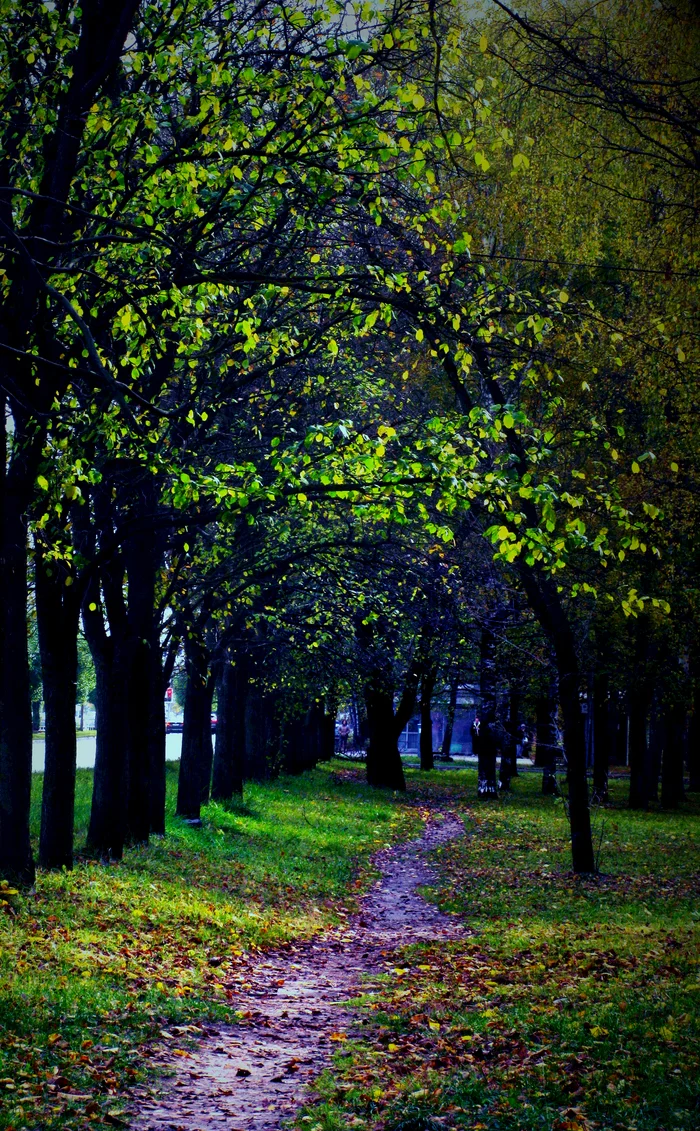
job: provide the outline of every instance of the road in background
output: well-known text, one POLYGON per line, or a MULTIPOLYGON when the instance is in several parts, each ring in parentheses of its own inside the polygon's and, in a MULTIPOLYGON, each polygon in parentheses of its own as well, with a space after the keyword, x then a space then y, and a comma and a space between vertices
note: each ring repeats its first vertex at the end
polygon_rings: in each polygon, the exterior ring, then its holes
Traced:
MULTIPOLYGON (((93 768, 95 763, 96 741, 95 737, 77 737, 77 768, 93 768)), ((45 741, 43 737, 33 739, 32 760, 32 772, 43 772, 44 768, 45 746, 45 741)), ((182 737, 180 733, 166 735, 166 760, 180 760, 182 737)))

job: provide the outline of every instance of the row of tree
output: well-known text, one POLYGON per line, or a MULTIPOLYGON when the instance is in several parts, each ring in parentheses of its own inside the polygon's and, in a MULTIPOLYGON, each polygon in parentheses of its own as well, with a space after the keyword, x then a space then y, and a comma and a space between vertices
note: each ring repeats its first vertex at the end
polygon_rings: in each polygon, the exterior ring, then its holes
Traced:
POLYGON ((549 6, 527 19, 498 3, 481 16, 418 0, 383 6, 190 1, 94 3, 9 8, 1 33, 3 122, 0 187, 2 389, 6 407, 0 533, 4 589, 0 629, 0 871, 24 882, 34 878, 29 826, 31 731, 27 590, 32 581, 46 709, 46 761, 40 858, 49 867, 72 860, 77 644, 81 622, 95 665, 98 734, 90 846, 113 856, 164 827, 164 690, 181 649, 188 673, 179 809, 193 816, 210 788, 212 688, 218 686, 220 728, 211 787, 218 798, 237 791, 243 775, 307 764, 327 750, 336 705, 349 688, 361 685, 369 726, 368 776, 373 785, 401 785, 397 737, 416 705, 477 646, 481 672, 490 670, 490 640, 509 639, 556 685, 566 751, 574 869, 594 871, 581 692, 585 675, 636 698, 628 741, 640 805, 654 792, 646 707, 652 697, 667 734, 680 739, 698 696, 695 523, 697 450, 691 387, 698 363, 694 303, 697 154, 697 20, 692 7, 656 8, 651 22, 643 5, 549 6))

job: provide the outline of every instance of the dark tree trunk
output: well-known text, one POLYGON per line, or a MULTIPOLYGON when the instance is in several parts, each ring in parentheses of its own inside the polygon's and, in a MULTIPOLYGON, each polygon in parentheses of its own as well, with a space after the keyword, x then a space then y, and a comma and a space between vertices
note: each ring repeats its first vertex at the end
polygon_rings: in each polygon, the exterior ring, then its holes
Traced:
MULTIPOLYGON (((25 513, 25 495, 13 481, 12 469, 6 476, 6 457, 3 444, 0 477, 0 568, 2 572, 3 590, 0 602, 0 875, 19 884, 33 884, 35 873, 29 830, 31 782, 32 738, 31 689, 27 633, 27 535, 25 513)), ((3 419, 0 423, 0 432, 5 440, 4 400, 2 400, 3 419)))
POLYGON ((577 873, 589 873, 597 871, 592 839, 586 770, 586 749, 584 721, 579 698, 580 677, 575 639, 555 583, 550 579, 538 574, 524 563, 520 563, 519 574, 531 606, 553 646, 558 674, 559 699, 564 725, 564 742, 568 766, 569 808, 573 870, 577 873))
POLYGON ((443 737, 440 756, 441 760, 449 760, 451 755, 452 736, 453 736, 458 694, 459 682, 459 674, 456 673, 450 685, 450 693, 446 721, 445 731, 443 737))
MULTIPOLYGON (((33 883, 34 869, 29 830, 31 782, 32 727, 26 621, 27 599, 27 511, 30 504, 52 403, 56 392, 66 383, 61 368, 30 369, 18 362, 13 368, 10 385, 26 383, 27 396, 9 398, 15 429, 12 461, 7 466, 5 397, 0 398, 2 449, 0 453, 0 572, 4 581, 0 609, 0 874, 20 883, 33 883), (32 403, 40 412, 32 416, 32 403)), ((48 120, 54 124, 45 135, 39 193, 25 220, 23 246, 31 246, 32 238, 40 237, 46 258, 63 238, 64 203, 68 198, 76 170, 88 110, 101 86, 108 80, 118 60, 138 1, 125 0, 121 3, 87 6, 82 16, 79 41, 72 62, 70 81, 49 108, 48 120)), ((24 255, 13 255, 9 288, 0 320, 0 339, 20 351, 28 349, 28 331, 39 322, 38 305, 43 292, 40 273, 26 263, 24 255)), ((14 220, 6 203, 2 210, 10 224, 14 220)), ((6 183, 8 161, 4 163, 2 181, 6 183)))
POLYGON ((206 806, 210 799, 214 749, 212 725, 212 705, 215 686, 215 681, 211 675, 207 682, 207 694, 208 706, 206 717, 203 721, 202 740, 202 761, 200 785, 201 797, 201 803, 206 806))
POLYGON ((697 676, 697 662, 691 661, 691 671, 694 675, 693 684, 693 705, 688 727, 687 752, 689 776, 689 792, 700 792, 700 681, 697 676))
POLYGON ((243 797, 243 772, 246 734, 245 721, 245 708, 247 691, 246 662, 244 656, 240 656, 234 666, 226 658, 221 666, 217 683, 217 723, 213 769, 212 790, 212 799, 216 801, 230 801, 234 796, 243 797))
POLYGON ((436 672, 434 668, 425 668, 421 680, 421 700, 420 715, 421 719, 420 746, 420 767, 422 771, 431 771, 434 767, 434 761, 432 727, 431 704, 436 678, 436 672))
POLYGON ((496 772, 498 751, 493 716, 489 715, 486 719, 481 722, 478 741, 478 794, 481 798, 494 799, 498 797, 498 788, 496 780, 496 772))
POLYGON ((498 797, 498 791, 496 776, 497 749, 495 737, 496 697, 494 648, 495 644, 492 632, 488 629, 484 629, 481 634, 480 645, 480 680, 481 720, 478 738, 478 751, 477 792, 480 797, 498 797))
POLYGON ((647 736, 648 698, 645 687, 636 686, 629 692, 629 747, 630 781, 629 804, 630 808, 644 810, 648 809, 651 789, 651 759, 647 736))
POLYGON ((676 808, 685 797, 684 780, 684 744, 686 717, 685 708, 679 704, 672 704, 665 713, 665 733, 661 777, 661 803, 664 808, 676 808))
POLYGON ((166 792, 166 737, 164 699, 166 685, 162 665, 162 656, 159 642, 155 639, 150 652, 151 678, 149 684, 148 749, 149 775, 149 800, 150 832, 162 837, 165 833, 166 792))
POLYGON ((516 690, 511 690, 509 697, 509 714, 507 732, 507 738, 502 750, 499 777, 501 789, 509 791, 512 777, 517 775, 517 749, 519 704, 520 696, 516 690))
POLYGON ((207 764, 211 769, 211 707, 213 692, 213 683, 208 676, 208 660, 202 645, 188 638, 185 644, 187 675, 184 710, 183 733, 176 810, 177 815, 193 820, 199 820, 205 782, 208 790, 207 764))
POLYGON ((519 776, 519 772, 517 764, 517 753, 519 733, 520 693, 516 690, 511 690, 509 701, 509 717, 510 753, 511 776, 519 776))
POLYGON ((78 657, 77 647, 80 601, 77 584, 65 585, 67 578, 74 581, 58 563, 48 564, 37 558, 35 572, 37 620, 46 716, 45 745, 45 766, 43 783, 39 862, 43 868, 72 868, 76 766, 76 738, 75 715, 78 657))
POLYGON ((400 733, 394 713, 392 691, 383 685, 381 674, 377 674, 374 679, 365 687, 365 699, 369 737, 369 743, 367 757, 367 782, 373 786, 405 791, 406 786, 402 762, 398 748, 398 737, 400 733))
POLYGON ((135 843, 147 843, 151 826, 151 811, 150 770, 154 754, 151 736, 155 734, 157 708, 154 703, 155 696, 163 713, 162 689, 155 670, 160 652, 155 616, 155 580, 156 570, 155 543, 152 530, 146 527, 151 515, 141 518, 142 529, 128 539, 125 549, 125 557, 128 586, 127 631, 128 669, 126 695, 127 725, 127 838, 135 843))
POLYGON ((609 685, 607 673, 599 673, 594 677, 593 694, 593 731, 594 753, 593 776, 593 800, 598 803, 605 803, 608 799, 608 781, 610 754, 609 685))
POLYGON ((556 704, 551 696, 537 698, 536 704, 536 735, 535 766, 543 770, 542 783, 542 791, 546 796, 559 793, 556 777, 556 758, 558 749, 557 744, 555 727, 553 717, 556 704))
POLYGON ((283 765, 285 772, 296 774, 315 767, 320 759, 322 747, 323 711, 319 704, 314 704, 304 715, 287 721, 284 727, 282 745, 283 765))
POLYGON ((659 786, 663 753, 666 742, 666 717, 658 702, 652 704, 649 726, 649 761, 650 771, 648 795, 650 800, 657 801, 659 796, 659 786))
POLYGON ((88 848, 102 858, 120 860, 123 854, 127 825, 126 803, 127 799, 126 756, 127 731, 125 715, 125 706, 128 666, 122 649, 109 636, 104 647, 92 651, 96 677, 95 701, 96 713, 96 753, 91 811, 87 841, 88 848))
POLYGON ((335 753, 335 724, 337 716, 338 707, 337 700, 333 698, 326 701, 324 708, 321 739, 321 749, 319 757, 319 761, 330 761, 333 757, 335 753))
POLYGON ((245 711, 245 751, 244 780, 265 781, 276 777, 280 768, 280 755, 281 735, 278 711, 278 702, 275 696, 261 691, 257 685, 251 685, 248 690, 245 711))

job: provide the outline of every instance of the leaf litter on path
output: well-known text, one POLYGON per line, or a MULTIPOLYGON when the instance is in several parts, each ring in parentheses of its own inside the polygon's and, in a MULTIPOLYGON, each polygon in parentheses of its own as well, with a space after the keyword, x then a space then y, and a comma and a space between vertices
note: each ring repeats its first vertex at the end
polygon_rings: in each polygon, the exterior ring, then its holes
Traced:
POLYGON ((447 812, 432 812, 421 838, 380 852, 375 859, 382 876, 362 902, 360 910, 341 928, 301 944, 290 944, 249 965, 245 982, 232 985, 239 1024, 208 1026, 204 1040, 186 1057, 162 1056, 158 1066, 174 1073, 154 1099, 144 1088, 134 1095, 132 1131, 209 1131, 220 1127, 232 1131, 276 1131, 311 1097, 311 1084, 351 1034, 356 1015, 347 1001, 360 990, 363 976, 383 971, 386 952, 416 942, 460 937, 465 931, 458 921, 426 902, 416 890, 436 880, 424 855, 464 832, 463 820, 447 812))

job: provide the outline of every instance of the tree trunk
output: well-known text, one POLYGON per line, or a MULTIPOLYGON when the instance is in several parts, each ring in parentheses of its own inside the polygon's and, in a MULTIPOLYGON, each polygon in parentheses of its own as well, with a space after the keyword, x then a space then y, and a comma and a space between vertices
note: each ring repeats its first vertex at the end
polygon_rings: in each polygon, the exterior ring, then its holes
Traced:
POLYGON ((319 760, 326 762, 331 760, 335 753, 335 725, 338 709, 337 698, 328 698, 324 705, 324 710, 322 726, 321 749, 319 760))
POLYGON ((664 808, 676 808, 685 797, 684 780, 684 744, 686 717, 685 708, 679 704, 674 704, 665 711, 665 733, 661 777, 661 803, 664 808))
POLYGON ((512 777, 517 775, 517 749, 518 727, 519 701, 520 697, 517 691, 511 689, 509 697, 509 714, 507 732, 507 739, 502 749, 499 776, 501 789, 506 791, 510 790, 510 784, 512 777))
MULTIPOLYGON (((32 727, 26 621, 27 601, 27 517, 54 395, 66 384, 61 368, 30 369, 18 362, 13 368, 10 384, 33 389, 30 397, 9 398, 15 429, 11 464, 7 460, 5 397, 0 398, 2 449, 0 453, 0 572, 4 581, 0 613, 0 874, 20 883, 32 883, 35 876, 29 829, 31 782, 32 727), (37 404, 40 413, 32 415, 30 404, 37 404)), ((50 107, 42 161, 42 177, 36 200, 31 203, 22 234, 25 247, 38 237, 48 258, 63 239, 64 208, 73 182, 89 108, 102 85, 111 77, 130 27, 138 0, 124 0, 120 3, 86 6, 81 18, 80 35, 70 71, 70 81, 50 107)), ((23 255, 15 256, 0 327, 1 340, 22 352, 29 347, 28 332, 38 321, 39 296, 43 296, 40 273, 33 267, 27 268, 23 255)))
POLYGON ((653 701, 649 723, 649 761, 650 771, 648 795, 650 800, 658 802, 663 753, 666 743, 666 733, 667 713, 662 710, 661 705, 653 701))
POLYGON ((280 725, 277 711, 278 703, 275 696, 260 690, 259 685, 249 685, 245 708, 245 747, 244 780, 267 781, 278 775, 280 766, 280 744, 281 740, 280 725))
POLYGON ((149 818, 150 832, 161 836, 165 835, 166 789, 166 734, 164 704, 165 682, 162 666, 162 657, 159 641, 155 640, 149 655, 151 674, 149 686, 148 742, 149 782, 149 818))
POLYGON ((381 673, 365 687, 365 699, 369 737, 369 743, 367 757, 367 782, 373 786, 405 791, 406 787, 404 772, 398 747, 397 723, 394 715, 392 690, 382 685, 381 673))
POLYGON ((126 802, 127 798, 126 755, 127 730, 125 716, 125 706, 128 668, 123 650, 108 636, 106 646, 92 651, 96 677, 95 705, 96 709, 96 752, 91 811, 87 840, 87 847, 102 858, 120 860, 123 854, 127 825, 126 802))
POLYGON ((480 725, 478 740, 478 778, 477 791, 480 798, 493 799, 498 797, 498 788, 496 777, 497 755, 498 751, 495 730, 495 718, 492 712, 488 712, 480 725))
POLYGON ((450 694, 447 713, 445 731, 443 737, 440 756, 441 760, 449 760, 451 756, 452 735, 453 736, 459 685, 459 674, 456 673, 450 685, 450 694))
POLYGON ((694 676, 693 681, 693 701, 692 712, 689 720, 687 749, 688 753, 689 787, 689 792, 700 792, 700 680, 697 676, 697 662, 691 661, 691 672, 694 676))
POLYGON ((602 803, 608 801, 608 781, 610 754, 610 726, 608 705, 609 695, 609 683, 607 674, 598 672, 594 678, 593 691, 593 731, 594 753, 593 776, 593 802, 602 803))
POLYGON ((496 768, 497 750, 494 730, 496 714, 496 691, 495 682, 494 637, 489 628, 482 629, 480 641, 480 694, 481 702, 480 725, 478 737, 478 773, 477 792, 480 797, 498 797, 498 791, 496 776, 496 768))
POLYGON ((539 697, 536 702, 536 732, 535 767, 543 769, 542 790, 544 794, 556 794, 558 790, 555 771, 556 767, 557 744, 555 727, 553 718, 555 707, 553 695, 539 697))
POLYGON ((648 698, 645 687, 636 685, 629 695, 629 749, 630 779, 629 808, 647 810, 650 799, 651 773, 651 757, 647 737, 648 698))
POLYGON ((210 753, 211 749, 211 707, 214 683, 207 676, 207 658, 201 645, 187 639, 186 646, 187 681, 185 696, 183 730, 176 813, 190 820, 198 820, 206 781, 208 793, 207 766, 211 767, 210 753))
POLYGON ((596 871, 591 829, 586 768, 586 748, 584 722, 579 699, 580 676, 574 636, 555 583, 550 579, 538 574, 524 563, 520 563, 518 569, 524 588, 534 612, 553 645, 558 673, 559 698, 564 724, 564 742, 568 765, 569 807, 573 870, 577 873, 590 873, 596 871))
MULTIPOLYGON (((34 882, 35 870, 30 840, 30 814, 32 739, 31 688, 27 632, 27 535, 24 494, 13 484, 12 471, 6 474, 6 454, 4 448, 0 455, 0 565, 3 581, 2 599, 0 603, 0 874, 11 882, 28 885, 34 882)), ((0 433, 5 441, 4 400, 2 400, 3 419, 0 423, 0 433)))
POLYGON ((80 602, 76 584, 65 585, 67 579, 74 580, 57 562, 50 565, 37 557, 35 572, 37 621, 46 717, 45 742, 45 764, 43 785, 39 861, 43 868, 72 868, 76 769, 76 738, 75 715, 78 658, 77 643, 80 602))
POLYGON ((243 797, 243 770, 245 750, 245 708, 247 685, 245 656, 239 656, 234 667, 226 658, 220 668, 217 684, 217 723, 213 769, 212 799, 216 801, 230 801, 234 796, 243 797))
POLYGON ((153 696, 156 689, 162 711, 162 689, 154 687, 154 652, 159 649, 155 624, 155 547, 152 532, 144 528, 128 539, 124 552, 128 585, 127 630, 128 642, 126 648, 128 659, 126 698, 127 724, 127 838, 135 843, 148 843, 151 824, 150 774, 152 754, 150 738, 155 712, 153 696))
POLYGON ((421 722, 420 745, 420 767, 422 771, 431 771, 434 767, 433 741, 432 728, 431 703, 436 679, 436 672, 434 668, 426 668, 423 672, 421 682, 421 705, 420 710, 421 722))

